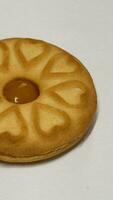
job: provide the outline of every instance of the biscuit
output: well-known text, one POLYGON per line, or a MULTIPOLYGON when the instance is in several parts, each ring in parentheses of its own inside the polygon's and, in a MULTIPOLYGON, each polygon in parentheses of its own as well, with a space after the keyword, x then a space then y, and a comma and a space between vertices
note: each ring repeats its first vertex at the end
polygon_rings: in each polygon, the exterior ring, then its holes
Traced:
POLYGON ((46 42, 39 40, 24 38, 13 38, 9 39, 0 40, 0 161, 15 162, 21 163, 24 162, 30 162, 48 159, 62 153, 76 144, 83 138, 90 126, 95 115, 97 104, 97 100, 96 93, 92 78, 86 69, 80 61, 62 49, 46 42))

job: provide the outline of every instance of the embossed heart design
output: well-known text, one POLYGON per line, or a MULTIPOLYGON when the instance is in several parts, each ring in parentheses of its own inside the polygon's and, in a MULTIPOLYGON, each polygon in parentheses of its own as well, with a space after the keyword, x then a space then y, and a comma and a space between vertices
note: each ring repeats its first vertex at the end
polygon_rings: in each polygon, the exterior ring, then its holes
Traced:
POLYGON ((18 58, 18 59, 21 63, 23 66, 24 67, 31 67, 32 65, 34 66, 40 62, 46 55, 48 50, 48 46, 46 46, 46 44, 41 41, 37 40, 37 42, 35 39, 35 41, 31 39, 24 39, 20 41, 17 41, 15 45, 16 54, 18 58), (29 48, 26 47, 28 46, 29 48))
POLYGON ((0 130, 1 130, 0 134, 0 138, 1 142, 7 141, 11 142, 21 140, 19 139, 24 139, 24 138, 27 133, 27 127, 25 123, 25 121, 22 115, 17 107, 13 106, 9 108, 0 114, 0 130), (7 127, 6 125, 7 123, 7 127))
POLYGON ((37 133, 48 137, 50 137, 48 136, 57 137, 61 132, 62 131, 69 127, 70 121, 70 119, 68 115, 63 111, 48 105, 43 104, 39 103, 34 103, 33 108, 33 119, 34 125, 37 131, 37 133))
POLYGON ((1 68, 3 73, 4 72, 8 70, 9 60, 9 52, 8 48, 6 44, 2 42, 0 42, 0 70, 1 68))
POLYGON ((54 56, 49 60, 42 73, 42 78, 45 78, 50 77, 48 78, 58 77, 69 76, 74 74, 79 70, 81 70, 80 65, 78 62, 78 60, 74 58, 74 57, 67 54, 63 52, 64 53, 60 53, 54 56))
POLYGON ((82 82, 78 81, 71 81, 67 82, 61 83, 49 89, 48 88, 49 95, 51 95, 55 100, 64 105, 67 106, 78 108, 82 106, 85 106, 87 102, 88 98, 88 90, 87 88, 82 82))

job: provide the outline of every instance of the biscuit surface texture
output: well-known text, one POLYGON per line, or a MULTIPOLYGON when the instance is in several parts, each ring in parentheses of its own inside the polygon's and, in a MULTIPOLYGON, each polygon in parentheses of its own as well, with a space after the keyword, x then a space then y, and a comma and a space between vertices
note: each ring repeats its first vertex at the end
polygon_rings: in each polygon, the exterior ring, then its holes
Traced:
MULTIPOLYGON (((90 126, 96 111, 97 102, 95 88, 91 76, 79 60, 62 49, 43 41, 25 38, 13 38, 11 39, 5 39, 0 41, 0 160, 10 162, 30 162, 47 159, 63 152, 79 142, 83 138, 90 126), (5 87, 6 91, 13 90, 12 81, 15 80, 19 81, 24 79, 35 84, 39 91, 38 96, 34 95, 33 100, 29 102, 28 101, 18 102, 18 97, 15 97, 17 101, 13 102, 13 93, 9 92, 8 91, 5 97, 5 87), (12 83, 7 88, 6 87, 8 83, 12 83), (12 94, 12 96, 6 98, 6 96, 12 94)), ((29 92, 27 92, 29 99, 29 92)))

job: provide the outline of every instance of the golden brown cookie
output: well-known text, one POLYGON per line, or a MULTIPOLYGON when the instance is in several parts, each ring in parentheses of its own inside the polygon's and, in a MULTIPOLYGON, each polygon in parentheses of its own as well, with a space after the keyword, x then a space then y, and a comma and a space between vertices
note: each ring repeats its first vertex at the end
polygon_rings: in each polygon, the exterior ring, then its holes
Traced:
POLYGON ((79 142, 86 133, 93 119, 96 109, 96 94, 92 78, 86 69, 79 60, 62 49, 43 41, 31 39, 15 38, 2 40, 0 42, 0 160, 11 162, 30 162, 47 159, 63 152, 79 142))

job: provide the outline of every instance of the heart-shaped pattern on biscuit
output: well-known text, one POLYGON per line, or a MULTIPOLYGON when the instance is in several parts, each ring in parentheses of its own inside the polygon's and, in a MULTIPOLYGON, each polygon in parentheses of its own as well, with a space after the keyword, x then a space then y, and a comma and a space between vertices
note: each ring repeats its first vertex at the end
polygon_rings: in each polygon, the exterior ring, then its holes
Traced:
POLYGON ((84 106, 86 106, 86 105, 88 101, 88 89, 85 85, 85 84, 79 81, 67 81, 69 82, 64 82, 52 87, 48 89, 48 93, 53 99, 54 97, 54 100, 63 105, 71 107, 80 108, 84 106))
POLYGON ((21 41, 19 40, 16 42, 15 47, 16 55, 18 59, 22 65, 24 67, 28 69, 28 67, 32 67, 33 65, 33 67, 39 63, 44 59, 45 59, 49 50, 49 48, 47 44, 39 40, 27 39, 23 39, 21 41))
POLYGON ((13 106, 9 108, 1 113, 0 114, 0 140, 1 144, 8 145, 6 144, 12 143, 14 144, 15 142, 20 141, 20 140, 25 138, 28 131, 27 132, 27 127, 24 119, 17 106, 13 106))
POLYGON ((3 72, 7 72, 9 65, 9 50, 6 44, 2 42, 0 42, 0 71, 3 72))
POLYGON ((73 76, 76 72, 81 71, 80 63, 78 63, 78 60, 72 56, 67 54, 66 52, 62 52, 54 56, 49 60, 42 73, 41 78, 47 79, 48 78, 53 78, 60 77, 62 78, 68 76, 68 77, 73 76))
POLYGON ((66 129, 68 129, 70 124, 70 117, 63 111, 48 105, 43 104, 39 103, 34 103, 33 106, 33 120, 35 128, 36 128, 37 134, 41 135, 45 137, 49 137, 54 138, 58 136, 58 134, 59 134, 66 129))

